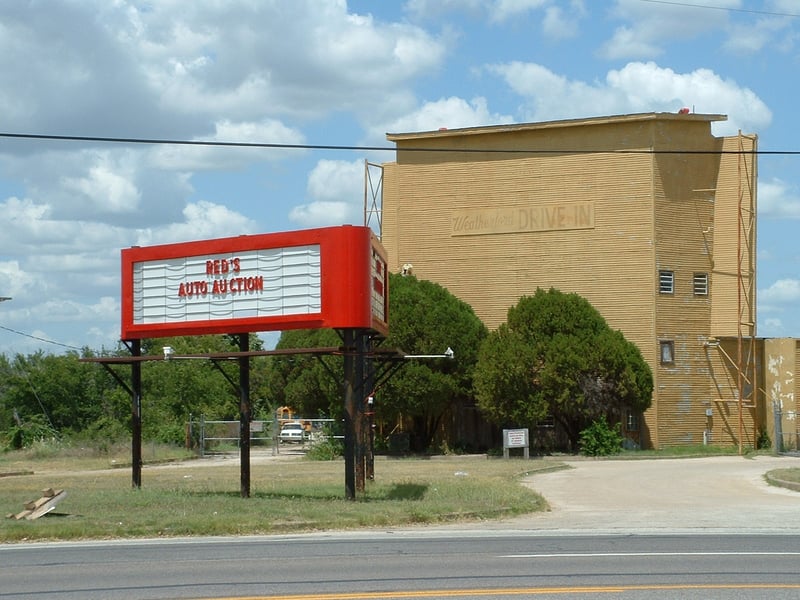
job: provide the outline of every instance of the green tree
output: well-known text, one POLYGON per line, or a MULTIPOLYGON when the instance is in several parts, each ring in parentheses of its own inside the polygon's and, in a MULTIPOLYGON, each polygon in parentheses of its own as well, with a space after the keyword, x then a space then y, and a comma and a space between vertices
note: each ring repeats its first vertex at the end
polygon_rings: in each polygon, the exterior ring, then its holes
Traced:
POLYGON ((534 295, 521 298, 517 305, 509 309, 507 322, 491 333, 482 347, 475 377, 475 389, 479 406, 492 420, 501 425, 530 426, 547 414, 551 414, 567 436, 573 449, 577 446, 582 428, 601 417, 607 417, 611 422, 619 421, 624 409, 642 412, 650 406, 653 388, 652 373, 637 347, 626 340, 620 332, 611 330, 599 312, 586 300, 576 294, 566 294, 554 289, 547 291, 538 288, 534 295))
MULTIPOLYGON (((342 415, 342 392, 343 366, 340 358, 328 355, 318 356, 302 353, 271 356, 266 363, 262 394, 270 407, 288 406, 299 412, 302 417, 328 416, 336 418, 342 415)), ((342 345, 341 337, 332 329, 302 329, 283 332, 275 349, 282 350, 318 348, 338 348, 342 345)))
MULTIPOLYGON (((182 441, 186 424, 190 416, 204 415, 208 419, 238 420, 239 416, 239 399, 236 387, 239 377, 238 362, 230 360, 189 359, 185 360, 177 359, 166 361, 156 361, 142 364, 142 416, 143 438, 177 443, 182 441)), ((176 355, 226 354, 239 351, 238 341, 230 336, 216 335, 148 339, 142 340, 142 355, 160 355, 164 346, 172 346, 176 355)), ((260 340, 251 335, 251 350, 260 349, 260 340)))
MULTIPOLYGON (((445 414, 457 402, 471 397, 472 373, 480 344, 488 331, 469 306, 435 283, 397 274, 389 274, 389 335, 381 344, 381 348, 396 349, 410 355, 442 355, 449 346, 455 351, 455 359, 409 359, 376 393, 376 414, 378 419, 393 421, 404 418, 412 422, 412 439, 415 450, 426 450, 433 440, 445 414)), ((334 417, 341 416, 343 408, 343 361, 337 357, 316 357, 304 355, 271 357, 268 363, 269 397, 273 406, 288 405, 307 416, 322 414, 334 417)), ((342 342, 338 334, 331 330, 299 330, 283 332, 277 349, 327 347, 340 347, 342 342)))
POLYGON ((433 442, 444 416, 457 403, 472 398, 472 377, 480 346, 488 332, 470 306, 436 283, 391 273, 389 280, 389 334, 382 347, 399 349, 408 355, 442 355, 449 346, 454 352, 454 359, 407 359, 403 366, 378 393, 376 411, 378 416, 390 421, 403 416, 413 421, 412 448, 419 451, 428 449, 433 442))
MULTIPOLYGON (((131 403, 130 395, 105 368, 78 359, 99 357, 86 348, 80 353, 71 351, 59 356, 39 352, 28 356, 18 355, 11 361, 0 355, 0 431, 8 431, 21 423, 42 421, 63 436, 81 435, 99 441, 110 436, 118 437, 130 429, 131 403)), ((239 399, 235 386, 238 382, 238 362, 218 360, 215 365, 210 359, 142 362, 142 382, 143 434, 145 438, 177 442, 182 441, 188 416, 203 414, 212 419, 238 419, 239 399)), ((238 340, 231 336, 209 335, 146 339, 142 340, 142 355, 161 355, 163 346, 172 346, 177 354, 225 354, 238 351, 238 340)), ((123 381, 129 381, 131 368, 127 365, 110 365, 123 381)), ((120 344, 114 351, 102 351, 101 356, 129 356, 129 350, 120 344)), ((263 345, 258 337, 250 336, 250 350, 261 350, 263 345)), ((264 386, 257 374, 251 378, 251 397, 254 385, 264 386)), ((252 368, 252 374, 264 371, 252 368)))
POLYGON ((23 421, 33 417, 42 418, 58 432, 78 431, 96 418, 99 413, 99 408, 92 398, 93 387, 92 383, 91 370, 77 360, 78 354, 74 352, 59 356, 40 352, 27 356, 17 355, 11 364, 4 397, 4 404, 23 421))

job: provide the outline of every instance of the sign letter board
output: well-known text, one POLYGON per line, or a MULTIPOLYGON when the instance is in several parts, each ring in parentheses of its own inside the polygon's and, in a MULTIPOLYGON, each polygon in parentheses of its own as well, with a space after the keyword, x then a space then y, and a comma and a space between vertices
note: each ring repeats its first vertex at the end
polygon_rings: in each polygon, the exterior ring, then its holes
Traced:
POLYGON ((369 227, 342 226, 286 232, 233 237, 145 247, 122 249, 122 339, 225 333, 237 333, 307 328, 353 328, 374 330, 384 334, 388 333, 388 278, 385 250, 369 227))

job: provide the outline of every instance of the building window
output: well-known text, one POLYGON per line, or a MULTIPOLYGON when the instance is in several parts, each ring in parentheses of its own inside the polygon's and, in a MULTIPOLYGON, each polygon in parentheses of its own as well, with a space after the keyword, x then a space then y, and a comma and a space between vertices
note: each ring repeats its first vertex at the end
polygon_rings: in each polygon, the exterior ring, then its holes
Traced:
POLYGON ((639 431, 639 418, 638 414, 632 411, 627 411, 626 418, 626 431, 639 431))
POLYGON ((695 273, 693 277, 693 287, 694 295, 699 296, 708 296, 708 273, 695 273))
POLYGON ((674 294, 674 272, 670 270, 659 270, 659 293, 664 294, 674 294))
POLYGON ((674 364, 674 341, 663 341, 663 340, 659 342, 660 352, 660 363, 663 365, 670 365, 674 364))

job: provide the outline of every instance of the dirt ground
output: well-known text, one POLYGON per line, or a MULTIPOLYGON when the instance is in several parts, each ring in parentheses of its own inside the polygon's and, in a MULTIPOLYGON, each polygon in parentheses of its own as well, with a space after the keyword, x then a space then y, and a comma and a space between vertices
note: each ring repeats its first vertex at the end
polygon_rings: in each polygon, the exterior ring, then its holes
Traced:
MULTIPOLYGON (((765 478, 765 474, 776 469, 800 468, 800 456, 722 456, 676 459, 621 460, 576 458, 561 461, 568 469, 540 473, 526 478, 524 483, 545 497, 550 506, 549 511, 517 518, 486 522, 479 525, 480 529, 554 531, 626 533, 663 531, 668 532, 690 531, 772 533, 800 532, 800 492, 772 485, 765 478)), ((295 459, 302 453, 288 447, 277 456, 266 453, 253 453, 251 462, 295 459)), ((474 522, 452 527, 470 529, 477 527, 474 522)), ((235 457, 220 460, 239 460, 235 457)))
POLYGON ((770 485, 764 477, 767 472, 775 469, 800 468, 800 457, 786 456, 720 456, 700 458, 639 460, 566 460, 569 469, 530 476, 525 483, 545 497, 552 509, 548 512, 486 524, 487 529, 558 530, 624 532, 668 530, 673 531, 703 530, 707 531, 800 532, 800 492, 770 485))

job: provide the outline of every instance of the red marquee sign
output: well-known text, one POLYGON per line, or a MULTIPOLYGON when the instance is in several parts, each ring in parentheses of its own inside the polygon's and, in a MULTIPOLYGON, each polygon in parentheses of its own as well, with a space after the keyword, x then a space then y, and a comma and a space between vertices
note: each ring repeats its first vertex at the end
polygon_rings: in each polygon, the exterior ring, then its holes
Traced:
POLYGON ((343 226, 122 249, 122 339, 222 333, 238 333, 306 328, 344 328, 369 329, 388 334, 388 279, 386 254, 378 239, 368 227, 343 226))

